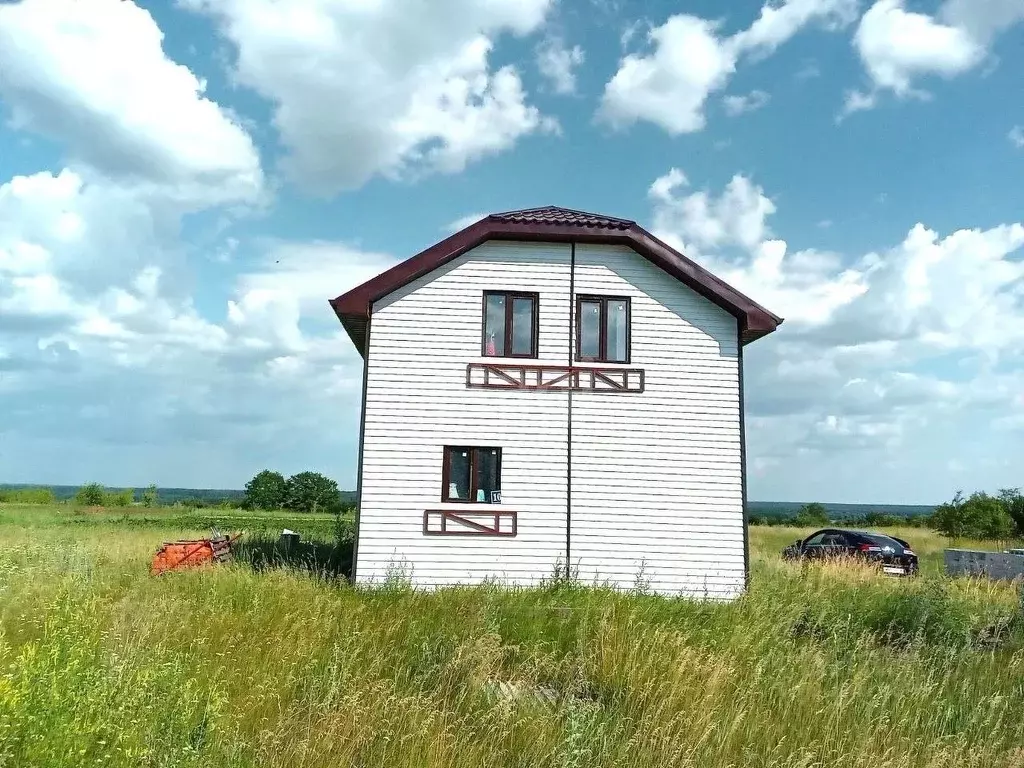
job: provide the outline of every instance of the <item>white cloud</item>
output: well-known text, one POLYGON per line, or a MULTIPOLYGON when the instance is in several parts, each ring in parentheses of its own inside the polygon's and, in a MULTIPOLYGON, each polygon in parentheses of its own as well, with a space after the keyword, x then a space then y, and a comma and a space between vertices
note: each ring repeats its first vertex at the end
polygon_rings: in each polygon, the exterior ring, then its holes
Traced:
MULTIPOLYGON (((749 348, 748 402, 750 455, 822 472, 835 451, 848 448, 871 453, 865 467, 899 460, 898 447, 913 439, 919 456, 922 444, 950 445, 950 439, 930 436, 937 429, 961 429, 984 436, 986 427, 1014 424, 1005 414, 1020 412, 1022 377, 999 371, 1019 365, 1024 336, 1024 224, 1016 223, 940 234, 920 223, 912 226, 902 242, 878 252, 844 255, 808 249, 795 251, 768 226, 776 207, 763 189, 741 174, 733 177, 719 194, 689 190, 685 174, 674 168, 651 184, 652 233, 677 247, 746 294, 787 319, 777 333, 749 348), (948 359, 960 357, 968 367, 951 371, 948 359)), ((984 446, 978 455, 997 449, 984 446)))
POLYGON ((362 252, 338 242, 269 242, 259 264, 238 275, 222 300, 222 321, 195 305, 189 284, 193 281, 180 259, 167 257, 179 250, 176 227, 153 228, 157 215, 128 191, 106 180, 87 180, 68 170, 15 178, 0 187, 0 312, 4 317, 0 360, 5 406, 0 445, 18 443, 18 455, 3 454, 4 469, 16 478, 44 482, 174 482, 183 478, 196 485, 237 485, 284 452, 295 465, 280 467, 285 471, 319 467, 349 486, 351 471, 344 457, 353 453, 358 413, 351 406, 360 381, 359 360, 326 303, 328 299, 395 262, 389 255, 362 252), (40 466, 55 474, 39 477, 40 466))
POLYGON ((758 19, 747 29, 735 35, 731 41, 738 49, 752 51, 757 56, 768 55, 790 39, 810 23, 820 20, 827 28, 836 29, 841 28, 855 21, 858 11, 858 0, 787 0, 778 5, 763 5, 758 19))
POLYGON ((716 34, 716 26, 711 22, 688 15, 672 16, 664 25, 650 31, 649 38, 655 49, 649 55, 629 54, 621 61, 618 71, 606 85, 598 117, 614 127, 624 127, 638 120, 646 120, 656 124, 672 135, 700 131, 705 125, 704 104, 709 94, 723 87, 734 70, 736 62, 734 51, 722 45, 716 34))
POLYGON ((739 174, 734 175, 719 198, 714 198, 702 190, 684 197, 678 195, 679 190, 690 183, 680 169, 673 168, 665 175, 655 180, 650 189, 650 194, 656 204, 655 215, 655 228, 676 240, 680 237, 684 238, 683 248, 690 252, 695 248, 701 251, 727 245, 740 245, 747 249, 755 249, 764 241, 769 232, 766 223, 766 218, 775 212, 775 205, 747 178, 739 174))
POLYGON ((928 93, 915 86, 915 82, 929 75, 950 79, 975 69, 990 56, 989 47, 997 34, 1024 19, 1024 5, 1018 0, 947 0, 934 15, 907 9, 903 0, 877 0, 862 17, 854 38, 854 46, 870 79, 871 87, 868 92, 850 91, 840 116, 876 106, 878 92, 889 91, 899 97, 927 98, 928 93))
POLYGON ((756 60, 769 55, 810 23, 820 22, 834 30, 854 20, 855 0, 788 0, 777 6, 765 5, 752 25, 730 37, 720 36, 720 23, 685 14, 673 15, 662 25, 649 31, 648 40, 654 49, 646 53, 630 53, 621 60, 618 71, 606 85, 597 119, 618 129, 640 120, 652 122, 672 135, 696 132, 705 127, 704 107, 709 96, 725 87, 743 56, 756 60))
POLYGON ((518 72, 510 65, 491 70, 489 59, 495 40, 505 32, 523 36, 541 27, 552 0, 457 0, 412 6, 392 0, 356 4, 345 0, 301 0, 284 4, 270 0, 184 0, 184 5, 211 15, 237 50, 234 77, 274 103, 274 123, 288 152, 284 165, 293 178, 308 187, 326 193, 357 187, 379 174, 391 179, 429 172, 457 172, 473 161, 510 149, 522 136, 555 129, 556 124, 527 103, 518 72))
POLYGON ((901 0, 879 0, 863 16, 854 38, 855 46, 876 86, 892 90, 898 95, 910 93, 912 80, 916 75, 932 73, 950 77, 975 67, 984 58, 984 49, 964 30, 958 27, 945 25, 925 14, 904 10, 901 0))
POLYGON ((122 0, 24 0, 20 3, 0 5, 0 95, 10 108, 14 126, 45 134, 66 144, 76 162, 86 164, 106 176, 138 184, 155 185, 178 199, 203 206, 213 203, 256 200, 263 182, 258 155, 248 134, 226 110, 204 96, 205 85, 189 69, 169 59, 162 49, 163 34, 147 11, 122 0))
POLYGON ((973 38, 986 45, 999 33, 1024 20, 1024 4, 1018 0, 946 0, 940 8, 938 16, 946 23, 966 30, 973 38))
POLYGON ((1008 132, 1008 138, 1013 145, 1017 148, 1024 148, 1024 127, 1016 125, 1008 132))
POLYGON ((459 231, 478 221, 488 215, 487 213, 472 213, 463 216, 451 222, 442 228, 446 233, 451 234, 459 231))
POLYGON ((537 65, 540 72, 550 83, 554 91, 561 94, 570 94, 576 91, 576 79, 575 68, 582 64, 585 59, 583 49, 578 45, 574 45, 571 49, 566 47, 564 41, 559 38, 549 38, 537 50, 537 65))
POLYGON ((723 97, 723 102, 726 113, 731 116, 736 116, 748 112, 755 111, 767 105, 770 99, 770 95, 764 91, 758 90, 753 90, 749 94, 741 95, 731 95, 723 97))
POLYGON ((327 241, 292 242, 282 241, 270 241, 265 244, 266 254, 259 269, 240 275, 235 288, 240 295, 268 292, 293 299, 299 308, 312 314, 318 312, 334 327, 337 321, 326 307, 326 300, 368 280, 396 263, 395 257, 387 254, 362 251, 343 243, 327 241))
POLYGON ((654 233, 708 264, 726 280, 787 318, 787 327, 819 328, 812 338, 856 344, 881 341, 912 342, 935 349, 968 348, 994 354, 1024 343, 1024 323, 1007 328, 1006 317, 1024 316, 1024 261, 1013 257, 1024 245, 1024 223, 1005 224, 985 230, 959 230, 943 237, 919 223, 911 228, 903 242, 881 254, 872 252, 852 261, 831 253, 809 250, 790 252, 786 241, 775 236, 766 221, 777 209, 762 189, 740 173, 733 177, 718 198, 704 190, 682 194, 687 182, 682 172, 674 168, 651 184, 654 233))

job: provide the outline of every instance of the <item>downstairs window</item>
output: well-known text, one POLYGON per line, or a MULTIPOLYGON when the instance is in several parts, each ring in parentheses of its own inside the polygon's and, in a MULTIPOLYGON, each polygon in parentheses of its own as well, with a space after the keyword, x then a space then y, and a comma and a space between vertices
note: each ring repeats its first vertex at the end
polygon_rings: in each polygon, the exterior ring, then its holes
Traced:
POLYGON ((442 502, 483 503, 501 503, 501 449, 490 447, 457 447, 445 446, 443 450, 442 502))

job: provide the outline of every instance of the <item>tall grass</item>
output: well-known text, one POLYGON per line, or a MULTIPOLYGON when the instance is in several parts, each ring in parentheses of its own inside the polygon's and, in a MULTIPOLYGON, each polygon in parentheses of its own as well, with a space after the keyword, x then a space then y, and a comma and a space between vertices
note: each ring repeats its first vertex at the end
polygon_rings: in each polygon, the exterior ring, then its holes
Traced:
POLYGON ((777 559, 777 540, 753 530, 755 571, 751 593, 727 605, 618 594, 563 585, 549 589, 459 588, 423 595, 392 585, 372 591, 310 576, 300 562, 269 559, 153 578, 144 573, 161 531, 108 526, 31 528, 8 525, 0 529, 0 766, 820 766, 1020 766, 1024 760, 1024 652, 1019 650, 1018 595, 1012 586, 980 581, 950 582, 933 575, 913 580, 886 579, 868 568, 790 565, 777 559), (525 696, 496 696, 497 681, 510 683, 525 696), (550 705, 529 695, 536 688, 554 693, 550 705))

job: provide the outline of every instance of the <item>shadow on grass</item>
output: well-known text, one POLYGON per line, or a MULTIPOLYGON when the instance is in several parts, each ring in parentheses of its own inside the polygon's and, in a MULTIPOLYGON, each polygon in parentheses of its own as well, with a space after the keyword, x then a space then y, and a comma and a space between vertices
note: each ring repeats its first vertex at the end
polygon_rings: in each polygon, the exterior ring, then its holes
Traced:
POLYGON ((232 547, 234 559, 238 562, 247 564, 257 572, 273 569, 297 570, 325 580, 348 580, 351 574, 353 553, 353 541, 325 541, 314 539, 292 543, 281 542, 276 536, 256 533, 243 536, 232 547))

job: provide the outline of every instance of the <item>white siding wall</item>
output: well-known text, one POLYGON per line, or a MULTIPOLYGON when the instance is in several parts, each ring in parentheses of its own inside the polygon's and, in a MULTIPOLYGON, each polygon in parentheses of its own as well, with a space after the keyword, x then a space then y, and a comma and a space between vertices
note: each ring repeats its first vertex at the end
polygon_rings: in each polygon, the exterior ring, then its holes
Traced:
POLYGON ((528 585, 551 575, 559 559, 565 560, 568 394, 564 392, 499 391, 466 388, 466 363, 495 361, 481 356, 483 290, 539 291, 539 359, 530 363, 566 365, 570 332, 569 245, 489 242, 374 304, 369 345, 360 520, 356 573, 357 582, 380 581, 397 570, 426 587, 491 578, 528 585), (443 445, 500 446, 502 450, 502 504, 441 504, 442 449, 443 445), (516 538, 480 536, 423 536, 422 527, 424 509, 493 510, 497 507, 520 512, 516 538))
POLYGON ((576 246, 575 293, 631 297, 631 363, 646 370, 646 390, 643 394, 572 393, 572 490, 570 560, 584 582, 607 582, 621 588, 634 588, 643 561, 643 578, 654 592, 728 598, 743 590, 744 562, 737 322, 734 317, 680 283, 631 250, 609 246, 576 246))

